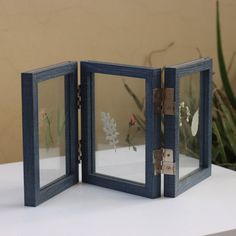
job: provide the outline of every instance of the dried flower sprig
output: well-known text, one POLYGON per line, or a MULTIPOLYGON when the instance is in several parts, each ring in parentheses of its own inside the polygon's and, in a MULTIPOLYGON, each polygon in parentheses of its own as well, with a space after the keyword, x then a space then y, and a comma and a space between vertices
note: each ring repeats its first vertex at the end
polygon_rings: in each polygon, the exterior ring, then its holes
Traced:
POLYGON ((183 119, 186 120, 187 123, 189 123, 191 115, 191 113, 189 107, 186 105, 185 105, 184 101, 182 101, 179 106, 179 126, 182 127, 182 121, 183 119))
POLYGON ((143 130, 145 130, 145 120, 142 121, 142 119, 137 117, 135 114, 132 114, 130 118, 130 120, 128 126, 128 130, 126 138, 125 142, 126 141, 128 143, 129 147, 133 146, 132 147, 134 151, 137 151, 137 148, 133 142, 137 134, 138 133, 143 130))
POLYGON ((136 106, 138 111, 136 113, 132 113, 128 126, 128 129, 125 141, 128 143, 129 147, 133 146, 132 147, 134 151, 137 151, 137 148, 134 143, 134 139, 135 139, 137 134, 141 131, 145 131, 145 99, 139 99, 139 98, 135 93, 129 86, 126 82, 127 81, 123 80, 123 84, 125 89, 129 95, 133 100, 136 106))
POLYGON ((51 125, 52 121, 51 120, 51 116, 44 110, 46 109, 42 109, 40 113, 40 118, 42 125, 44 122, 46 126, 45 137, 45 144, 47 148, 51 145, 49 144, 53 144, 54 142, 52 134, 51 125))
POLYGON ((117 132, 117 126, 115 121, 113 117, 112 119, 110 115, 108 112, 101 112, 101 120, 103 124, 103 130, 106 136, 106 140, 108 141, 110 145, 112 145, 115 151, 116 151, 116 146, 118 142, 119 144, 118 135, 119 137, 119 132, 117 132))

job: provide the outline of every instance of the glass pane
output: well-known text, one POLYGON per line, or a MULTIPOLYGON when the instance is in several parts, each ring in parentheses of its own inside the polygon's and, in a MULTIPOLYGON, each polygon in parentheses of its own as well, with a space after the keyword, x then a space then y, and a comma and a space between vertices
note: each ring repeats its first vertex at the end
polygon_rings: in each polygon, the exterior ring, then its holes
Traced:
POLYGON ((200 73, 195 73, 184 77, 180 79, 180 87, 179 122, 179 147, 180 151, 179 164, 179 178, 181 179, 192 172, 199 168, 200 164, 199 157, 200 159, 200 148, 199 125, 199 120, 200 98, 200 73))
POLYGON ((102 74, 95 74, 95 132, 95 172, 101 174, 114 177, 141 183, 145 183, 145 80, 135 78, 102 74))
POLYGON ((65 145, 65 102, 64 81, 64 77, 60 77, 51 79, 38 83, 38 97, 39 131, 39 149, 40 183, 40 188, 59 178, 66 174, 66 168, 65 145))

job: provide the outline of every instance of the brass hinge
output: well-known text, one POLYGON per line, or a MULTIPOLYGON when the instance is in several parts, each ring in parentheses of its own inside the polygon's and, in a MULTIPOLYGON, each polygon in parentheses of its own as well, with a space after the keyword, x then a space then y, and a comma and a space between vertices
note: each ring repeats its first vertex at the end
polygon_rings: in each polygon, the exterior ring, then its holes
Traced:
POLYGON ((174 88, 155 88, 153 91, 153 97, 154 109, 155 113, 160 114, 169 115, 173 115, 175 114, 175 110, 174 93, 174 88))
POLYGON ((77 88, 77 108, 80 109, 81 107, 81 85, 78 85, 77 88))
POLYGON ((171 149, 167 149, 161 148, 153 151, 153 155, 154 173, 155 175, 160 174, 175 175, 176 170, 176 166, 174 162, 173 155, 173 150, 171 149))

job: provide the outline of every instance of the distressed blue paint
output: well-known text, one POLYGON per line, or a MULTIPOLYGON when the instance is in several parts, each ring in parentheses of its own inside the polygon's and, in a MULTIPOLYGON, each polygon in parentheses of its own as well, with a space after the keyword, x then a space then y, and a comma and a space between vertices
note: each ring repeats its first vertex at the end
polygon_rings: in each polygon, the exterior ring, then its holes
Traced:
POLYGON ((45 201, 69 187, 78 182, 78 166, 77 162, 78 154, 78 131, 77 92, 77 62, 67 62, 40 69, 22 73, 22 99, 23 133, 23 147, 24 169, 24 182, 25 204, 27 206, 36 206, 45 201), (38 126, 39 122, 38 119, 38 83, 47 80, 55 78, 59 76, 65 76, 65 94, 66 128, 66 173, 68 174, 40 189, 39 176, 39 147, 38 126))
POLYGON ((165 87, 175 89, 175 94, 174 94, 176 114, 172 116, 165 115, 164 120, 165 131, 164 138, 164 144, 165 148, 173 149, 174 153, 174 161, 176 164, 176 176, 166 175, 164 177, 164 196, 171 197, 175 197, 211 175, 211 125, 212 119, 211 115, 212 105, 212 60, 208 58, 201 59, 191 62, 175 66, 165 68, 165 87), (200 146, 200 168, 187 176, 183 179, 179 180, 179 107, 179 84, 182 77, 196 72, 200 72, 200 135, 201 139, 200 146))
POLYGON ((81 62, 81 97, 82 103, 81 108, 82 142, 82 181, 100 186, 148 197, 152 198, 159 197, 161 193, 160 190, 160 175, 154 177, 153 160, 152 155, 153 149, 160 146, 160 116, 154 115, 153 108, 153 88, 160 87, 160 69, 156 69, 144 67, 138 67, 123 65, 106 63, 92 62, 81 62), (146 166, 146 184, 141 184, 126 180, 103 175, 101 174, 95 173, 94 169, 95 149, 95 138, 94 103, 94 73, 98 73, 134 77, 138 79, 145 79, 146 89, 146 166))
MULTIPOLYGON (((82 181, 93 184, 129 193, 152 198, 161 197, 161 175, 154 176, 153 155, 153 150, 161 147, 161 116, 154 113, 153 102, 153 88, 161 88, 161 70, 156 68, 141 67, 99 62, 85 61, 80 63, 81 79, 81 134, 82 138, 81 142, 82 156, 82 181), (142 184, 126 180, 95 173, 95 123, 94 119, 95 103, 94 73, 100 73, 114 75, 127 76, 145 80, 146 108, 146 183, 142 184)), ((25 202, 25 206, 36 206, 78 182, 78 124, 77 95, 77 62, 67 62, 40 69, 22 73, 22 96, 23 130, 24 172, 24 180, 25 202), (59 76, 65 76, 65 105, 67 121, 66 124, 66 154, 67 158, 66 171, 67 175, 55 181, 41 189, 39 183, 39 151, 38 128, 38 83, 49 79, 53 79, 59 76)), ((175 89, 174 97, 175 101, 176 115, 165 115, 164 120, 165 131, 164 136, 164 147, 173 149, 174 153, 174 159, 177 168, 176 176, 168 175, 164 175, 164 195, 168 197, 174 197, 211 175, 211 117, 212 63, 211 59, 201 59, 192 62, 165 68, 165 83, 164 87, 175 89), (201 168, 182 180, 179 180, 179 118, 178 114, 179 104, 179 84, 181 77, 195 72, 201 72, 200 81, 201 94, 200 105, 200 121, 201 151, 200 164, 201 168)))

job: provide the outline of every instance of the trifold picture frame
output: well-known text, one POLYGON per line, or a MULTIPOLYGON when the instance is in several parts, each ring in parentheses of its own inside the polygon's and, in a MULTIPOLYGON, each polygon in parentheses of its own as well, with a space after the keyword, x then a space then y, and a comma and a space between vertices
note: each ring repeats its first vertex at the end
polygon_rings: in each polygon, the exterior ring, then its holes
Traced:
MULTIPOLYGON (((143 67, 90 61, 80 61, 80 85, 78 85, 77 62, 66 62, 43 68, 22 73, 22 103, 24 170, 24 189, 26 206, 36 206, 68 188, 78 182, 79 170, 78 165, 82 165, 82 182, 88 183, 150 198, 161 197, 161 176, 164 175, 164 197, 175 197, 189 188, 211 175, 211 119, 212 73, 212 60, 208 58, 203 58, 190 62, 175 66, 160 68, 143 67), (96 137, 95 112, 96 88, 95 83, 97 74, 112 76, 113 81, 123 77, 133 78, 144 81, 145 100, 144 98, 145 130, 144 145, 145 156, 143 165, 145 181, 143 183, 110 175, 103 174, 96 171, 96 137), (40 146, 41 140, 40 133, 41 122, 39 106, 50 101, 40 95, 39 87, 43 83, 48 82, 52 84, 47 93, 52 93, 51 99, 55 99, 56 88, 53 84, 59 78, 63 78, 61 84, 63 89, 57 90, 60 97, 64 96, 63 100, 64 108, 63 112, 65 119, 60 127, 64 127, 64 147, 61 155, 65 160, 63 165, 64 171, 59 177, 51 180, 42 186, 41 181, 41 162, 43 150, 40 146), (197 157, 195 154, 193 161, 198 160, 197 168, 180 178, 180 149, 181 145, 180 134, 180 116, 182 112, 180 97, 181 91, 180 86, 183 77, 198 73, 199 106, 194 114, 188 113, 187 120, 192 122, 192 127, 198 130, 198 140, 194 142, 193 148, 197 147, 197 157), (199 116, 199 124, 194 122, 199 116)), ((44 117, 47 121, 45 132, 50 138, 52 115, 44 113, 44 117)), ((46 165, 53 164, 46 161, 46 165)), ((136 99, 135 94, 130 94, 136 99)), ((186 111, 190 108, 184 107, 186 111)), ((135 171, 131 167, 130 171, 135 171)))

